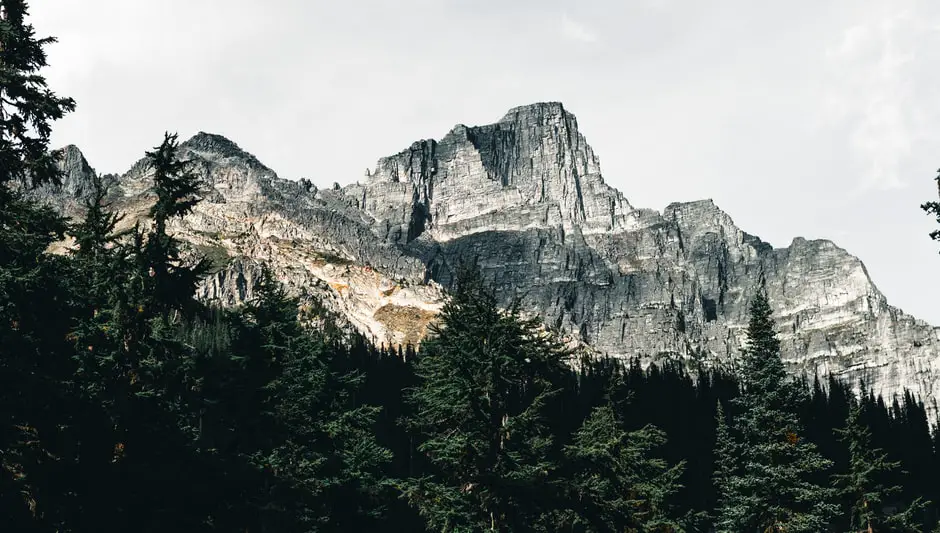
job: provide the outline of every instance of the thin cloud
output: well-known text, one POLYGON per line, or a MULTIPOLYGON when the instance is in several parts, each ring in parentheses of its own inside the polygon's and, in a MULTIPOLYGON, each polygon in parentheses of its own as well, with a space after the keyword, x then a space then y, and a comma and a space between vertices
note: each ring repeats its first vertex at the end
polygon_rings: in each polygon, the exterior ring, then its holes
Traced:
POLYGON ((902 175, 905 162, 911 158, 915 144, 933 135, 924 128, 923 114, 928 111, 914 105, 917 78, 924 68, 931 68, 928 62, 916 52, 931 28, 909 10, 902 10, 887 17, 877 16, 866 22, 849 27, 842 32, 837 43, 825 50, 833 75, 825 95, 827 119, 830 124, 849 124, 851 129, 848 142, 861 171, 859 186, 862 190, 885 190, 905 187, 906 181, 902 175))
POLYGON ((655 10, 665 10, 672 7, 672 0, 645 0, 644 5, 648 8, 655 10))
POLYGON ((597 34, 587 26, 570 18, 567 13, 562 15, 561 26, 561 30, 562 36, 569 40, 586 43, 595 43, 599 41, 597 34))
POLYGON ((836 59, 848 57, 856 53, 862 47, 871 42, 872 38, 869 25, 860 24, 851 27, 843 31, 840 43, 836 46, 831 46, 826 49, 826 57, 830 59, 836 59))

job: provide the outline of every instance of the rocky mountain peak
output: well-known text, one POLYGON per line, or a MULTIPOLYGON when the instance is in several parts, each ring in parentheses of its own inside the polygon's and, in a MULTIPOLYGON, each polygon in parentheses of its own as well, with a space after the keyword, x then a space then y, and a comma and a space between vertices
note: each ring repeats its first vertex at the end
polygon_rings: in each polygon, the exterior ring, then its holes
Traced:
POLYGON ((60 149, 58 153, 60 160, 60 167, 63 171, 63 184, 67 183, 77 183, 82 182, 94 174, 94 170, 90 166, 83 153, 76 145, 70 144, 60 149))
MULTIPOLYGON (((829 241, 795 238, 789 247, 777 248, 742 230, 711 200, 669 204, 662 213, 632 207, 621 193, 604 183, 598 159, 580 132, 574 115, 556 101, 516 107, 495 123, 479 126, 458 125, 439 140, 421 140, 395 155, 382 158, 365 183, 320 191, 308 184, 285 181, 225 137, 202 132, 183 143, 184 152, 212 188, 191 215, 173 229, 195 245, 234 259, 205 285, 203 296, 232 304, 244 301, 257 265, 266 261, 292 290, 318 295, 359 329, 382 342, 418 341, 440 306, 438 287, 451 284, 454 265, 472 261, 507 304, 518 295, 524 308, 597 351, 616 357, 640 357, 644 362, 674 357, 709 364, 733 359, 741 351, 750 303, 758 290, 766 290, 773 306, 785 360, 795 373, 835 374, 853 385, 863 380, 888 397, 909 388, 928 402, 940 401, 940 331, 890 306, 873 283, 861 261, 829 241)), ((147 213, 148 171, 134 168, 120 178, 117 210, 147 213)), ((49 196, 55 206, 67 206, 90 169, 76 147, 62 150, 67 184, 49 196)))
POLYGON ((252 154, 244 150, 231 140, 219 134, 208 133, 200 131, 194 136, 180 144, 181 151, 190 153, 203 161, 228 165, 243 164, 254 170, 275 174, 269 168, 264 165, 252 154))
POLYGON ((499 122, 481 126, 457 125, 439 141, 427 140, 417 142, 398 154, 381 159, 367 184, 362 207, 389 227, 388 239, 409 241, 428 230, 435 238, 444 239, 492 228, 510 229, 557 226, 586 226, 591 231, 613 230, 623 226, 625 216, 633 209, 621 194, 604 183, 597 158, 578 129, 576 118, 556 101, 512 108, 499 122))
POLYGON ((218 134, 208 133, 200 131, 192 137, 182 143, 181 147, 187 148, 195 151, 210 152, 231 156, 242 155, 246 153, 234 142, 223 136, 218 134))
POLYGON ((58 158, 58 166, 61 172, 60 183, 56 185, 52 184, 47 184, 29 192, 33 197, 51 205, 60 200, 64 203, 63 210, 69 213, 82 206, 92 189, 95 172, 86 159, 80 149, 75 145, 71 144, 54 151, 54 155, 58 158))
POLYGON ((560 102, 539 102, 510 109, 498 123, 503 124, 532 125, 550 126, 570 123, 576 126, 576 116, 565 109, 564 105, 560 102))

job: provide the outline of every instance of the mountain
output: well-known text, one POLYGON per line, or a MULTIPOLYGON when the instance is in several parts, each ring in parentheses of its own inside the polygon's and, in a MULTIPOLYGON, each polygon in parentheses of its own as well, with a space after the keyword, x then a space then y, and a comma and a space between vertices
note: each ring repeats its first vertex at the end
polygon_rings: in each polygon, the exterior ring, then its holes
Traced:
MULTIPOLYGON (((670 204, 663 212, 633 207, 622 193, 604 183, 598 159, 579 131, 576 117, 558 103, 541 103, 512 109, 497 123, 478 127, 456 126, 440 140, 420 140, 400 153, 380 159, 362 182, 322 189, 305 180, 287 181, 226 138, 201 132, 181 145, 183 155, 206 180, 206 195, 193 214, 171 227, 195 249, 213 258, 217 268, 201 289, 202 297, 231 305, 248 298, 261 261, 271 264, 287 287, 302 297, 318 297, 355 328, 383 343, 419 342, 441 305, 444 292, 462 261, 475 263, 506 304, 518 297, 524 307, 599 352, 622 357, 641 356, 646 362, 667 357, 721 364, 739 354, 748 317, 748 304, 763 283, 775 312, 785 359, 793 372, 832 373, 855 384, 861 379, 888 397, 909 387, 929 404, 940 399, 940 330, 891 307, 872 281, 861 261, 829 241, 797 238, 786 248, 776 248, 741 230, 710 200, 670 204)), ((64 182, 37 192, 41 198, 75 216, 93 171, 75 146, 63 149, 64 182)), ((144 219, 151 200, 148 168, 143 160, 121 176, 111 176, 113 208, 127 213, 125 225, 144 219)))

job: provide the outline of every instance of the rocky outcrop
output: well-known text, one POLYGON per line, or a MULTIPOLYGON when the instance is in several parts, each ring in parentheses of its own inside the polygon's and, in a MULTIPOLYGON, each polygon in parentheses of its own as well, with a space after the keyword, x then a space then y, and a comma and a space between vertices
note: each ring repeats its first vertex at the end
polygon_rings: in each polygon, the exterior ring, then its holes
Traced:
MULTIPOLYGON (((776 248, 743 231, 710 200, 669 205, 663 212, 634 208, 621 193, 605 184, 598 159, 581 134, 575 117, 557 102, 515 108, 497 123, 478 127, 457 126, 440 140, 422 140, 396 155, 380 159, 363 182, 320 190, 309 182, 284 180, 226 138, 202 133, 182 144, 182 154, 205 179, 206 195, 193 214, 172 227, 198 251, 217 259, 217 270, 204 285, 200 296, 231 305, 250 297, 251 281, 264 261, 272 266, 288 287, 297 294, 319 297, 353 326, 383 343, 417 342, 442 303, 442 296, 460 262, 475 262, 506 304, 518 297, 525 307, 595 350, 622 357, 639 356, 648 361, 666 357, 714 363, 733 358, 740 350, 750 302, 760 287, 766 287, 777 320, 785 358, 794 371, 832 373, 854 383, 861 379, 889 397, 907 387, 931 402, 940 398, 940 330, 893 309, 874 285, 861 261, 828 241, 795 239, 788 248, 776 248)), ((147 165, 142 161, 114 181, 113 205, 129 214, 125 223, 145 219, 151 198, 147 165)), ((62 160, 68 175, 61 186, 39 192, 43 198, 77 214, 91 169, 74 147, 68 147, 62 160)))

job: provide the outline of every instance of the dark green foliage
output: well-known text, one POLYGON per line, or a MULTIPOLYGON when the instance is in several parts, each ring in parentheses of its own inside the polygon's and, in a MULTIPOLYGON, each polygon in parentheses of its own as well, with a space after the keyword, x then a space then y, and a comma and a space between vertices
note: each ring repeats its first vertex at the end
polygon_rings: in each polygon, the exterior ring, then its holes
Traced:
POLYGON ((157 234, 164 234, 166 230, 166 222, 173 217, 182 217, 190 213, 199 201, 200 179, 193 173, 189 162, 179 159, 178 154, 179 147, 177 134, 171 134, 167 132, 164 137, 164 141, 152 151, 146 153, 154 173, 153 179, 154 191, 157 196, 157 200, 151 208, 149 214, 154 220, 157 234))
MULTIPOLYGON (((718 403, 715 419, 716 427, 715 435, 714 484, 718 497, 719 511, 730 504, 734 504, 736 497, 736 488, 733 484, 739 471, 738 467, 740 452, 737 444, 731 433, 726 415, 721 403, 718 403)), ((716 521, 723 518, 720 511, 715 517, 716 521)))
MULTIPOLYGON (((310 301, 300 323, 296 300, 288 296, 270 271, 263 272, 244 307, 223 310, 195 300, 194 291, 208 264, 184 259, 167 223, 190 212, 198 200, 199 179, 179 157, 175 134, 150 153, 156 196, 150 228, 116 233, 119 216, 108 211, 106 184, 96 179, 84 219, 72 225, 23 196, 23 187, 55 180, 54 155, 47 150, 49 123, 74 105, 49 93, 37 69, 45 64, 42 40, 34 39, 23 1, 0 0, 4 13, 0 28, 0 395, 0 532, 122 532, 496 531, 713 531, 703 514, 718 514, 720 531, 754 531, 787 523, 787 531, 844 531, 882 520, 894 531, 926 531, 938 527, 936 506, 922 502, 940 500, 940 432, 930 433, 925 406, 910 393, 887 400, 865 391, 854 409, 849 388, 836 381, 793 382, 785 377, 766 300, 756 301, 740 383, 727 373, 668 362, 643 368, 637 360, 582 359, 576 371, 567 365, 571 354, 537 322, 497 308, 493 296, 474 275, 465 276, 423 350, 379 348, 343 331, 320 302, 310 301), (845 512, 826 529, 828 464, 810 442, 832 460, 845 512), (68 232, 78 246, 65 256, 45 252, 68 232), (904 512, 878 508, 879 501, 904 512)), ((924 208, 937 215, 935 202, 924 208)))
POLYGON ((20 187, 58 180, 54 157, 47 148, 51 122, 73 109, 74 103, 51 94, 38 70, 46 64, 43 48, 51 40, 35 38, 32 27, 26 21, 27 7, 24 1, 2 0, 0 4, 0 518, 10 525, 3 530, 28 531, 50 529, 66 522, 73 499, 65 489, 77 483, 69 469, 74 457, 74 440, 71 434, 72 403, 66 386, 73 372, 68 360, 71 346, 66 338, 72 313, 70 296, 62 286, 68 266, 65 260, 43 254, 48 245, 62 236, 66 223, 54 213, 23 198, 20 187), (65 479, 59 486, 56 479, 65 479))
POLYGON ((119 240, 124 234, 115 233, 116 226, 124 217, 109 210, 110 205, 105 202, 108 192, 108 185, 100 176, 94 175, 92 179, 92 185, 91 192, 85 203, 85 218, 79 223, 73 224, 69 231, 75 240, 75 256, 80 259, 91 260, 94 266, 87 267, 93 273, 97 273, 98 267, 107 262, 108 256, 114 252, 119 240))
POLYGON ((179 147, 176 134, 166 133, 163 142, 152 151, 146 153, 153 171, 154 190, 157 198, 149 213, 153 220, 153 227, 139 252, 140 256, 138 263, 141 270, 139 274, 154 297, 147 303, 159 310, 192 310, 190 304, 197 282, 211 269, 211 263, 204 258, 193 265, 184 265, 180 258, 180 243, 167 232, 167 222, 174 217, 182 217, 190 213, 199 200, 198 195, 201 184, 200 179, 192 172, 189 162, 180 160, 178 153, 179 147))
POLYGON ((922 530, 923 511, 927 504, 922 497, 918 497, 902 511, 885 512, 886 505, 896 503, 903 490, 899 485, 885 486, 886 475, 900 469, 900 462, 888 460, 887 455, 881 450, 872 447, 870 430, 862 420, 862 406, 856 405, 851 408, 844 428, 836 429, 841 441, 849 450, 849 465, 848 472, 834 475, 839 491, 852 503, 849 509, 850 527, 852 531, 916 532, 922 530))
POLYGON ((298 302, 288 296, 267 270, 256 290, 256 298, 245 310, 247 322, 260 341, 262 363, 268 370, 275 366, 279 370, 263 388, 266 408, 264 414, 274 434, 283 436, 272 440, 272 446, 253 455, 251 460, 259 467, 274 474, 292 497, 280 503, 280 515, 275 522, 292 525, 289 530, 318 531, 368 531, 377 529, 383 514, 383 496, 387 494, 392 481, 384 476, 383 467, 392 460, 391 452, 377 443, 372 428, 381 409, 357 403, 355 397, 365 378, 359 371, 338 371, 334 359, 348 355, 342 346, 330 344, 300 329, 297 319, 298 302))
POLYGON ((419 382, 406 396, 413 413, 405 419, 408 426, 421 441, 418 449, 433 467, 427 475, 402 482, 404 496, 420 511, 433 531, 518 531, 538 525, 544 513, 544 488, 556 467, 549 454, 554 442, 546 423, 546 410, 556 390, 553 384, 564 372, 565 349, 553 337, 541 331, 538 321, 523 319, 516 311, 501 312, 495 298, 474 274, 464 273, 452 298, 442 310, 440 324, 434 327, 414 366, 419 382))
MULTIPOLYGON (((722 489, 717 525, 718 531, 804 531, 808 533, 825 531, 837 510, 832 490, 816 481, 818 474, 830 468, 832 463, 819 454, 815 445, 807 440, 797 413, 808 400, 805 389, 789 378, 779 355, 779 342, 776 337, 770 307, 765 295, 761 292, 751 306, 751 315, 747 335, 747 347, 742 358, 741 373, 742 395, 731 402, 737 408, 730 430, 736 464, 731 474, 724 472, 719 485, 722 489)), ((723 469, 727 469, 727 445, 719 442, 723 469)))
MULTIPOLYGON (((36 38, 33 27, 27 22, 28 6, 24 0, 1 0, 0 5, 0 189, 14 182, 27 183, 31 185, 58 181, 59 173, 53 153, 48 148, 52 122, 63 117, 65 113, 74 110, 75 104, 71 98, 58 97, 47 88, 45 78, 38 73, 47 65, 44 47, 56 41, 53 37, 36 38)), ((0 210, 5 210, 4 203, 7 199, 0 197, 0 210)))
POLYGON ((627 432, 613 405, 604 405, 594 409, 574 436, 572 444, 566 446, 564 451, 573 475, 568 496, 575 509, 562 513, 556 521, 559 531, 611 532, 620 531, 682 531, 681 527, 673 517, 669 502, 680 488, 679 481, 684 465, 671 466, 653 454, 666 443, 666 436, 661 430, 649 425, 634 431, 627 432))

